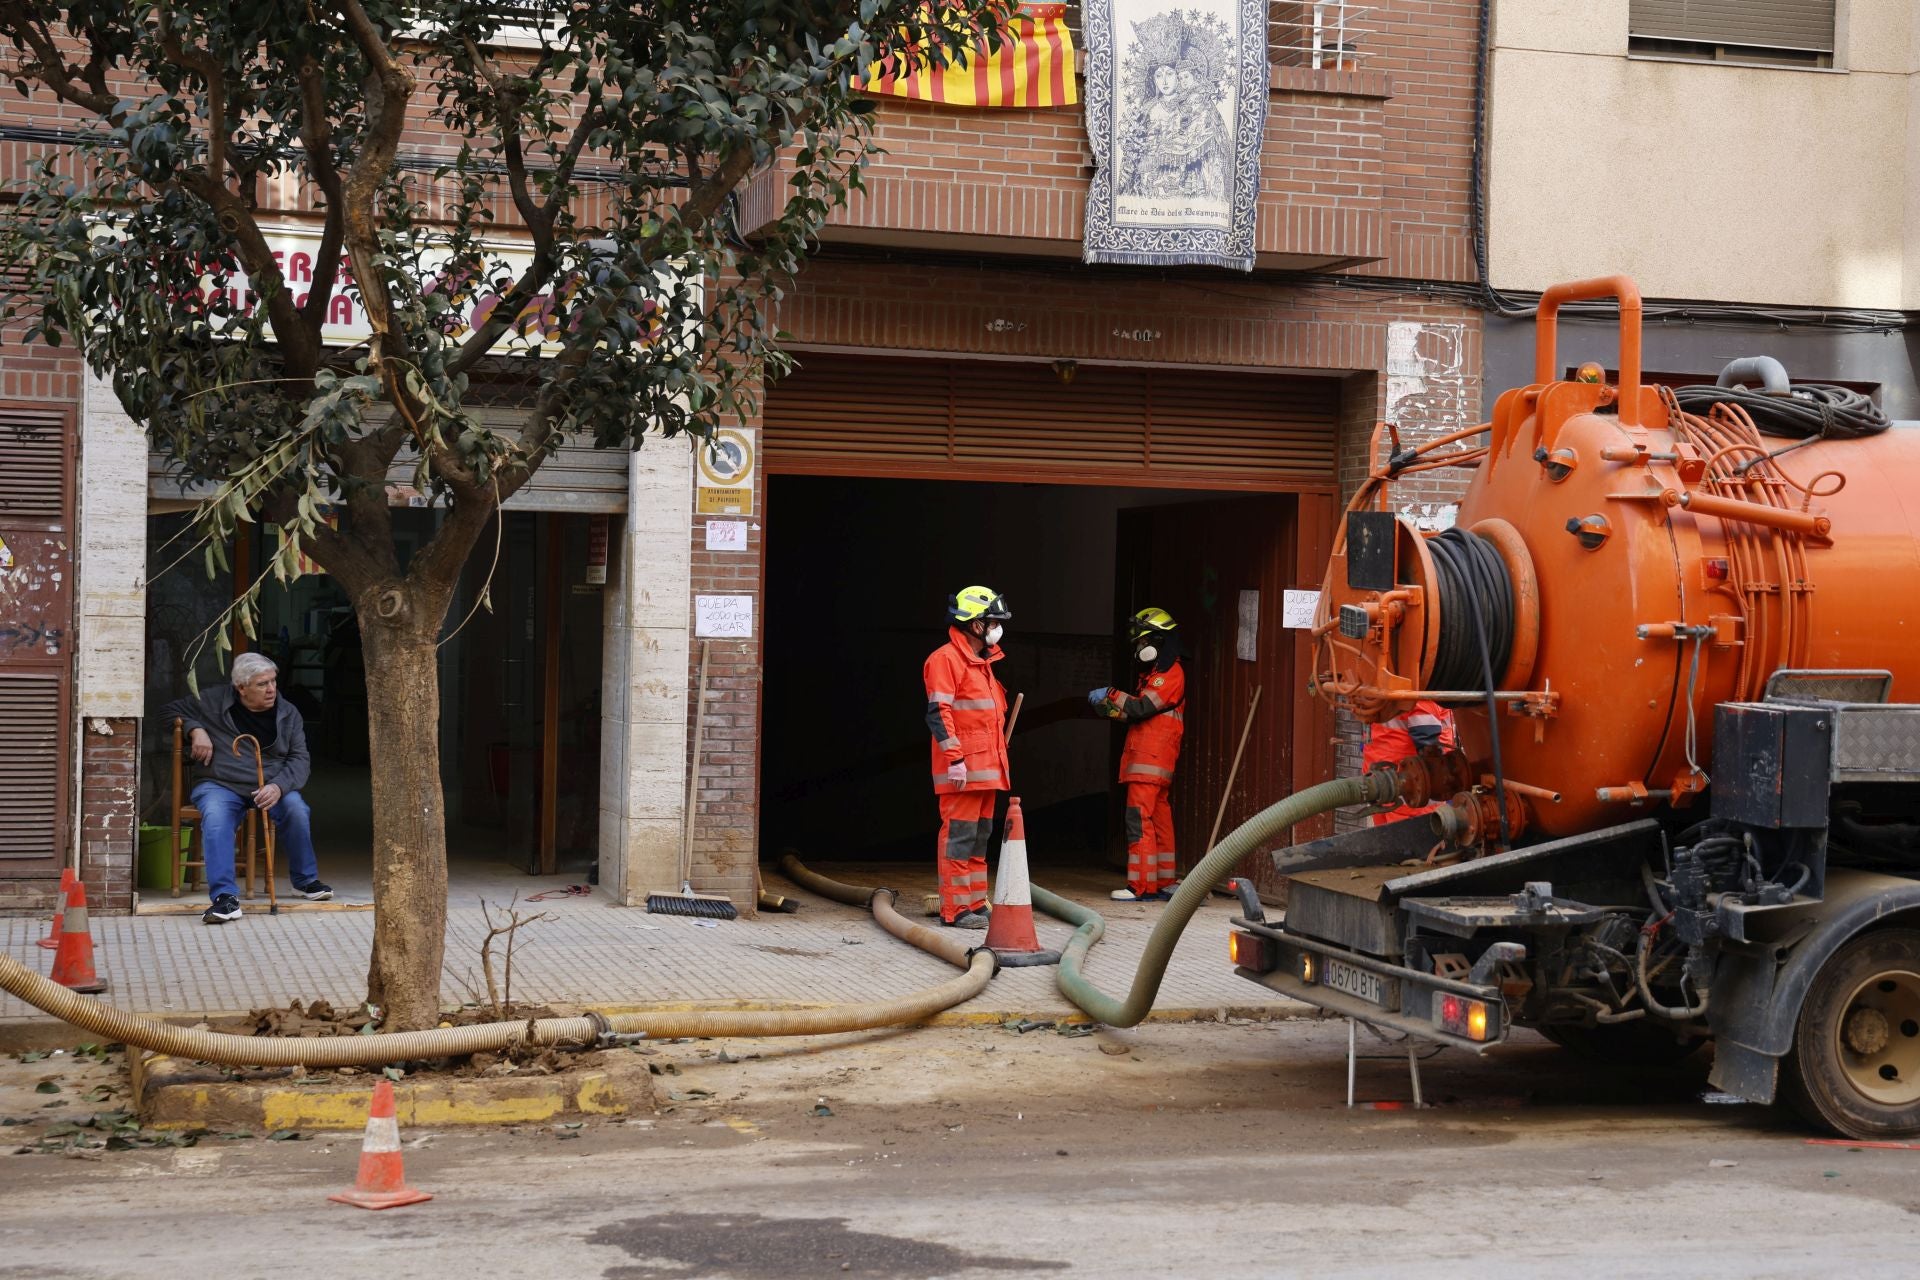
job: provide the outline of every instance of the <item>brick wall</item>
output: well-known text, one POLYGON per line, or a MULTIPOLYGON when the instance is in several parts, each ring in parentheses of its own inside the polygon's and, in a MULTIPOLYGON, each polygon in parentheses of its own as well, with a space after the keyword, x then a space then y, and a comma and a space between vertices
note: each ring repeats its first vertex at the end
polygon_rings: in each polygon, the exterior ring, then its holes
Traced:
POLYGON ((80 873, 86 887, 89 909, 107 913, 129 913, 133 906, 137 813, 139 721, 131 719, 89 718, 83 723, 79 746, 81 759, 80 873))
MULTIPOLYGON (((746 517, 748 544, 746 551, 707 551, 706 526, 709 519, 741 519, 693 514, 691 594, 749 594, 755 597, 754 637, 745 640, 717 639, 707 640, 709 657, 705 720, 694 821, 693 856, 695 885, 704 892, 726 893, 745 914, 752 914, 756 901, 756 862, 762 855, 758 840, 759 790, 759 740, 762 711, 762 577, 767 488, 765 466, 756 467, 752 516, 746 517)), ((697 689, 701 640, 695 638, 689 654, 689 686, 697 689)), ((688 758, 692 755, 693 719, 690 709, 688 758)), ((789 708, 788 714, 805 713, 805 708, 789 708)), ((758 429, 757 417, 743 425, 758 429)))

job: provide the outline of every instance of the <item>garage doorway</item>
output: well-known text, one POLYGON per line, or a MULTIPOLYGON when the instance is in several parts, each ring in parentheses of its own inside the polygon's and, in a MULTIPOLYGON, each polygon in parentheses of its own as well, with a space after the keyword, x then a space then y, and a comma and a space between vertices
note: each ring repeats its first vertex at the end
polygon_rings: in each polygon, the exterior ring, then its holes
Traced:
POLYGON ((1173 795, 1183 868, 1198 859, 1217 811, 1254 687, 1264 690, 1228 824, 1285 794, 1296 766, 1297 635, 1280 628, 1281 593, 1319 544, 1297 537, 1303 502, 1315 520, 1330 520, 1330 498, 1123 487, 776 475, 769 479, 760 846, 772 854, 789 847, 834 860, 931 865, 935 823, 921 669, 926 656, 945 639, 945 596, 976 581, 1003 592, 1014 614, 997 674, 1012 695, 1026 695, 1010 754, 1035 872, 1067 870, 1117 877, 1125 857, 1116 773, 1123 729, 1090 713, 1086 690, 1136 678, 1122 626, 1131 611, 1153 603, 1175 613, 1189 654, 1185 745, 1173 795), (1243 591, 1256 593, 1247 632, 1240 625, 1243 591))
POLYGON ((1124 617, 1149 603, 1175 612, 1191 655, 1184 753, 1173 794, 1183 868, 1203 853, 1255 687, 1263 692, 1223 831, 1287 791, 1332 774, 1331 719, 1301 696, 1310 657, 1304 633, 1281 628, 1284 590, 1317 586, 1334 528, 1340 380, 1263 370, 978 359, 802 349, 796 370, 769 389, 763 415, 768 482, 760 847, 930 866, 935 825, 920 666, 943 637, 946 594, 976 581, 1006 593, 1015 615, 999 676, 1011 693, 1026 693, 1011 760, 1036 869, 1071 865, 1117 881, 1125 860, 1116 776, 1122 732, 1086 707, 1087 689, 1135 679, 1124 641, 1124 617), (1252 611, 1248 648, 1239 623, 1244 594, 1252 611))

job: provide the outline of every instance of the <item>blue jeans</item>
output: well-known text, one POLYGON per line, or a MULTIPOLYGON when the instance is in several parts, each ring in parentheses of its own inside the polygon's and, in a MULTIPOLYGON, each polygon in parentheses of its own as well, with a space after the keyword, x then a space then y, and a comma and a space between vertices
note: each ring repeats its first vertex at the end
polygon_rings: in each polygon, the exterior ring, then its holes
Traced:
MULTIPOLYGON (((192 788, 191 801, 201 814, 201 833, 206 877, 210 899, 225 895, 238 896, 235 874, 235 837, 252 802, 217 782, 203 781, 192 788)), ((317 860, 310 829, 310 809, 298 792, 286 792, 267 816, 277 827, 276 851, 284 855, 293 886, 297 888, 318 881, 317 860)))

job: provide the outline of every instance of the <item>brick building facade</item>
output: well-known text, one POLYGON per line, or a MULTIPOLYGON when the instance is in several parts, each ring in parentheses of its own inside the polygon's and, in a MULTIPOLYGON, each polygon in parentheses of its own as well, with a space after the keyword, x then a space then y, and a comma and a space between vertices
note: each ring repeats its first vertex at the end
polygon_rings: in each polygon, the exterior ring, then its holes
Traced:
MULTIPOLYGON (((1183 492, 1291 500, 1290 561, 1269 586, 1312 587, 1339 503, 1365 472, 1374 422, 1391 416, 1409 438, 1460 427, 1480 412, 1481 314, 1433 290, 1474 281, 1471 206, 1477 0, 1398 0, 1370 11, 1347 56, 1316 68, 1302 49, 1306 4, 1275 4, 1256 269, 1248 277, 1212 270, 1083 267, 1078 257, 1091 160, 1080 108, 979 110, 883 101, 876 139, 887 151, 776 315, 801 364, 791 383, 774 385, 756 422, 762 448, 743 550, 708 550, 708 515, 696 510, 694 461, 676 444, 651 443, 624 465, 615 539, 604 604, 597 825, 601 884, 629 903, 679 879, 676 863, 691 820, 694 887, 752 905, 757 863, 777 856, 782 834, 765 828, 771 722, 804 714, 802 690, 769 679, 768 599, 785 589, 770 567, 770 544, 782 538, 781 486, 822 473, 887 478, 884 462, 821 470, 789 435, 783 410, 822 369, 873 360, 960 363, 990 381, 1045 367, 1084 387, 1109 372, 1178 378, 1185 388, 1261 375, 1281 394, 1321 396, 1313 469, 1236 476, 1230 462, 1133 479, 1109 467, 1077 476, 1071 447, 1056 459, 1038 446, 999 466, 917 464, 898 473, 926 483, 990 481, 1000 490, 1096 483, 1125 509, 1130 486, 1150 486, 1170 504, 1183 492), (692 765, 699 646, 694 603, 703 595, 746 595, 754 600, 753 636, 710 640, 702 750, 692 765), (692 813, 687 807, 689 767, 699 770, 692 813)), ((102 909, 130 910, 142 737, 152 730, 112 687, 90 685, 86 663, 144 665, 123 584, 110 571, 112 538, 89 542, 81 529, 78 574, 83 593, 91 571, 108 587, 98 608, 78 607, 74 697, 62 744, 76 800, 64 843, 102 909), (87 658, 88 630, 102 642, 87 658)), ((0 401, 65 408, 80 475, 125 502, 132 427, 97 398, 73 355, 0 345, 0 401)), ((1279 785, 1357 767, 1357 751, 1336 754, 1324 712, 1290 693, 1288 720, 1270 727, 1279 785)), ((943 580, 876 583, 936 643, 939 599, 962 583, 943 580)), ((783 197, 785 175, 776 165, 741 192, 740 225, 749 236, 783 197)), ((54 881, 46 874, 10 875, 0 863, 0 910, 49 906, 54 881)), ((1439 478, 1405 490, 1410 515, 1440 520, 1454 490, 1439 478)), ((1102 658, 1085 636, 1061 663, 1083 672, 1102 658)), ((1261 397, 1239 392, 1255 436, 1261 397)), ((874 417, 874 406, 849 401, 847 415, 874 417)), ((435 140, 421 135, 406 144, 431 156, 435 140)), ((0 138, 16 163, 25 145, 0 138)), ((916 722, 915 693, 900 714, 916 722)))

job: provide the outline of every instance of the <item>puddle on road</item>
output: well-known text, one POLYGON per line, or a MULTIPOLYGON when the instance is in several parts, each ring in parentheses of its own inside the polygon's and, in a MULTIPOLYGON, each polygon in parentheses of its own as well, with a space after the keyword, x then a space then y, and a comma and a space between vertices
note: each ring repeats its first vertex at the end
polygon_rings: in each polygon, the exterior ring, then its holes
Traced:
POLYGON ((849 1229, 845 1218, 775 1218, 754 1214, 711 1214, 681 1213, 626 1220, 602 1226, 586 1242, 619 1248, 637 1261, 605 1270, 607 1280, 672 1280, 720 1273, 746 1280, 786 1280, 798 1276, 887 1276, 947 1274, 971 1270, 1018 1272, 1064 1270, 1066 1262, 973 1254, 938 1243, 849 1229))

